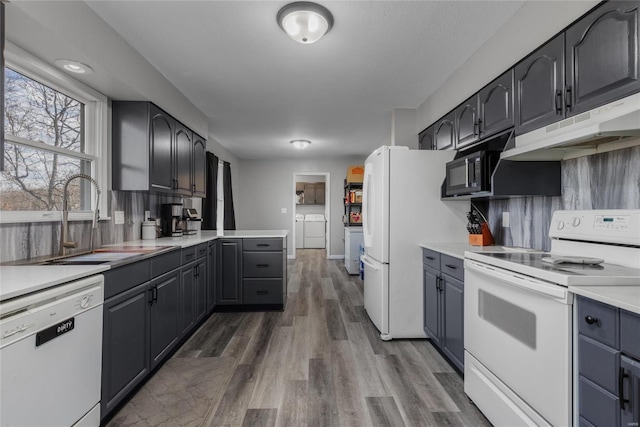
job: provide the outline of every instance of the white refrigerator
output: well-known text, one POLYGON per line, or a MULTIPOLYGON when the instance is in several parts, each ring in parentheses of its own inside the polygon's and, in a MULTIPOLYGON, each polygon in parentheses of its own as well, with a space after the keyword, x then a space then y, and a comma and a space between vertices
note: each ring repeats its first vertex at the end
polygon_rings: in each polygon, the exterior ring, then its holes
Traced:
POLYGON ((422 253, 419 243, 433 242, 464 242, 468 239, 466 213, 469 209, 469 201, 441 201, 441 185, 445 177, 445 164, 454 158, 455 151, 410 150, 402 146, 381 146, 366 159, 363 189, 363 232, 365 253, 361 258, 364 264, 364 307, 370 318, 380 332, 382 340, 398 338, 425 338, 423 327, 422 253))

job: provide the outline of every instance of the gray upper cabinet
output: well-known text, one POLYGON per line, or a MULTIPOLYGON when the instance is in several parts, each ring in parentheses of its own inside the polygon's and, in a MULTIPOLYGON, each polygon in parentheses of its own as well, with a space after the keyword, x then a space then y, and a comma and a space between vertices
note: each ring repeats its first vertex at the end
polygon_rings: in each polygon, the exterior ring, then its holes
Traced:
POLYGON ((541 47, 515 66, 514 72, 515 84, 515 130, 517 135, 542 127, 562 119, 565 113, 564 90, 564 32, 541 47))
POLYGON ((456 137, 455 128, 455 112, 453 111, 435 123, 434 128, 434 137, 435 147, 437 150, 448 149, 453 149, 456 144, 455 135, 456 137))
MULTIPOLYGON (((149 148, 151 152, 151 156, 149 164, 150 172, 150 187, 155 189, 167 191, 173 191, 175 186, 175 180, 172 173, 167 173, 167 171, 173 171, 173 145, 174 137, 173 133, 174 121, 170 116, 152 104, 149 104, 150 125, 149 148)), ((125 150, 127 149, 118 145, 119 150, 125 150)), ((126 108, 124 111, 120 110, 117 112, 126 114, 126 108)))
POLYGON ((431 126, 419 133, 419 150, 434 150, 434 128, 435 127, 431 126))
POLYGON ((478 95, 474 95, 455 109, 455 120, 457 135, 456 142, 456 148, 461 148, 471 144, 479 140, 480 133, 478 128, 479 126, 478 104, 479 100, 478 95))
POLYGON ((203 198, 206 197, 206 140, 195 133, 193 135, 192 182, 192 192, 194 197, 199 197, 203 198))
POLYGON ((175 130, 175 142, 176 164, 176 190, 179 194, 190 195, 192 188, 192 172, 193 132, 180 123, 176 121, 175 130))
POLYGON ((155 191, 189 196, 193 195, 201 197, 205 196, 205 171, 206 141, 200 137, 196 140, 192 131, 152 103, 140 101, 113 101, 112 106, 112 163, 113 189, 131 191, 155 191))
POLYGON ((493 81, 481 90, 478 95, 479 99, 479 130, 480 138, 482 139, 514 126, 513 98, 513 70, 511 69, 493 81))
POLYGON ((608 1, 575 23, 566 30, 566 107, 568 116, 581 113, 636 92, 640 91, 639 66, 640 47, 639 42, 640 32, 639 1, 608 1))

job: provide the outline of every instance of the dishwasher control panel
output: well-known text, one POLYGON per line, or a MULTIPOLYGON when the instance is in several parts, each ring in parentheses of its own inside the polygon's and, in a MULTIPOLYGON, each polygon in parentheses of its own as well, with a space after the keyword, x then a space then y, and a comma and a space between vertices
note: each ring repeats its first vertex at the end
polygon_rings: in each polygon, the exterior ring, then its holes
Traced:
POLYGON ((15 299, 0 303, 0 349, 12 343, 35 334, 36 345, 41 345, 56 337, 73 330, 75 316, 101 305, 104 301, 103 276, 100 275, 15 299))

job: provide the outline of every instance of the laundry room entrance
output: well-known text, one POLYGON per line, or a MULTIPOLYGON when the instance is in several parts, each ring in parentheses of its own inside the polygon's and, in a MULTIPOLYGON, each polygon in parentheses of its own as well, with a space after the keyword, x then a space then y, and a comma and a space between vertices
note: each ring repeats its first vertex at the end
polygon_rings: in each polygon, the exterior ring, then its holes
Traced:
POLYGON ((330 205, 329 201, 330 173, 326 172, 294 172, 293 177, 293 222, 293 236, 294 246, 293 255, 295 259, 297 249, 325 249, 327 258, 329 256, 330 240, 330 205))

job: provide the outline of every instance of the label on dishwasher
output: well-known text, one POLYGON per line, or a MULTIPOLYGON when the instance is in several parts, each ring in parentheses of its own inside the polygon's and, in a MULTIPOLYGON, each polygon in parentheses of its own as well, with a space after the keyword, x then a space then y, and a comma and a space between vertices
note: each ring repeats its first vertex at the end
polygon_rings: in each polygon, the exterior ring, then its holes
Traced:
POLYGON ((41 345, 49 341, 74 329, 75 323, 75 318, 71 318, 66 320, 41 331, 36 334, 36 347, 41 345))

